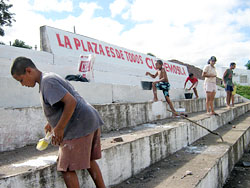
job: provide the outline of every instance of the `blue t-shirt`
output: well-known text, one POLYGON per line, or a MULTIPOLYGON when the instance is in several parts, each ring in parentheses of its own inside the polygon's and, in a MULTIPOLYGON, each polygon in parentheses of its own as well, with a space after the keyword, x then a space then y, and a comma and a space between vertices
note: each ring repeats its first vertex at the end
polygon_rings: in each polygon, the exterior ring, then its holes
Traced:
POLYGON ((48 123, 54 128, 57 124, 63 112, 64 104, 61 100, 67 93, 69 93, 76 98, 77 104, 73 114, 71 118, 66 126, 64 130, 64 136, 63 140, 69 140, 75 138, 79 138, 87 135, 91 133, 97 129, 104 124, 98 112, 88 103, 82 98, 70 83, 58 75, 54 73, 42 73, 40 85, 40 97, 45 116, 46 116, 48 123))

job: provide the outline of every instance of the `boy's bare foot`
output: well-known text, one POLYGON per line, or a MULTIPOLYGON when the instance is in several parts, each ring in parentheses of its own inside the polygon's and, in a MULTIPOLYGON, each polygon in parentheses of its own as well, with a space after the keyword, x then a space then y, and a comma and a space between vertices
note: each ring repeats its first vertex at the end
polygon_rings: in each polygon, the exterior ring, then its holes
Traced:
POLYGON ((211 112, 211 115, 215 115, 218 116, 220 115, 215 112, 211 112))
POLYGON ((154 98, 153 101, 153 102, 157 102, 158 100, 158 98, 154 98))
POLYGON ((227 105, 227 108, 230 109, 232 107, 229 105, 227 105))

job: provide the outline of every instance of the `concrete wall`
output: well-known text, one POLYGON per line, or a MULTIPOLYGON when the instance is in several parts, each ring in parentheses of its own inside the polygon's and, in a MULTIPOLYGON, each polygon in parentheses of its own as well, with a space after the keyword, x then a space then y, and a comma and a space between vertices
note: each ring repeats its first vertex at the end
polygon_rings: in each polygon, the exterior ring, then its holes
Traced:
MULTIPOLYGON (((14 59, 19 56, 26 56, 32 59, 36 64, 38 68, 47 72, 54 72, 64 77, 69 74, 77 74, 76 68, 78 59, 74 59, 73 57, 67 57, 59 56, 44 52, 20 48, 10 46, 0 45, 0 91, 1 95, 0 102, 0 108, 15 107, 40 106, 38 91, 38 89, 33 89, 21 87, 20 84, 13 79, 10 74, 10 67, 14 59)), ((96 104, 118 102, 145 102, 153 99, 152 91, 142 91, 140 84, 140 80, 149 80, 149 78, 139 77, 134 74, 126 74, 125 68, 123 73, 109 70, 105 64, 101 63, 95 71, 95 82, 93 83, 71 82, 83 97, 92 104, 96 104)), ((175 75, 171 75, 169 78, 171 86, 170 97, 173 100, 184 99, 184 88, 183 90, 184 81, 175 75)), ((203 82, 201 79, 197 88, 200 97, 205 99, 205 93, 203 89, 203 82)), ((225 92, 220 88, 218 88, 216 96, 217 97, 225 96, 225 92)), ((158 95, 160 99, 164 99, 162 92, 159 90, 158 95)), ((189 87, 190 83, 186 85, 189 87)))
MULTIPOLYGON (((181 123, 183 124, 174 125, 170 128, 160 128, 142 133, 131 135, 130 139, 121 143, 111 144, 109 139, 103 141, 103 155, 102 159, 98 161, 107 187, 118 183, 125 180, 135 174, 152 164, 184 147, 207 134, 208 132, 197 126, 192 126, 188 123, 181 123)), ((62 178, 56 170, 55 164, 22 174, 0 179, 0 185, 3 187, 16 187, 20 188, 35 187, 41 188, 60 187, 65 187, 62 178)), ((199 118, 199 123, 212 130, 216 129, 231 121, 250 110, 250 104, 243 104, 233 109, 222 112, 221 116, 214 116, 210 118, 204 116, 199 118)), ((94 186, 92 181, 85 171, 78 172, 81 186, 92 188, 94 186)), ((200 187, 208 187, 205 185, 210 185, 209 182, 210 178, 215 179, 216 174, 212 169, 205 179, 209 181, 202 181, 200 187)), ((233 154, 238 152, 233 150, 230 156, 237 160, 241 153, 241 152, 236 156, 233 154)), ((249 142, 249 135, 245 141, 249 142)), ((246 146, 246 142, 243 142, 246 146)), ((238 148, 242 148, 240 145, 238 148)))
MULTIPOLYGON (((36 143, 39 139, 43 137, 44 133, 43 129, 45 125, 46 121, 41 107, 27 107, 25 108, 0 108, 0 151, 12 150, 16 148, 19 148, 32 143, 36 143)), ((155 103, 149 102, 142 103, 118 103, 98 105, 93 105, 99 112, 103 119, 105 124, 102 128, 103 132, 107 132, 128 127, 131 127, 159 119, 163 119, 171 116, 172 114, 167 111, 166 108, 169 108, 166 102, 159 102, 155 103)), ((174 101, 173 104, 175 108, 185 108, 187 112, 197 112, 205 110, 205 99, 200 99, 196 100, 192 100, 174 101)), ((225 106, 225 98, 217 98, 215 101, 215 106, 218 107, 225 106)), ((235 101, 238 102, 242 102, 242 98, 237 97, 235 101)))

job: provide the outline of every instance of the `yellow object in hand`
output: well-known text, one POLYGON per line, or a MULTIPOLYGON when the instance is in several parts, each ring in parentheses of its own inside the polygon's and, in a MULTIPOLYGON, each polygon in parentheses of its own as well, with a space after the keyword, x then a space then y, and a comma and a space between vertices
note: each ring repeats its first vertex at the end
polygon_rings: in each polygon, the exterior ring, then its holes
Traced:
POLYGON ((37 144, 36 149, 40 151, 45 150, 48 146, 48 145, 50 142, 51 134, 52 136, 51 132, 47 132, 46 136, 45 137, 45 138, 40 139, 37 144))

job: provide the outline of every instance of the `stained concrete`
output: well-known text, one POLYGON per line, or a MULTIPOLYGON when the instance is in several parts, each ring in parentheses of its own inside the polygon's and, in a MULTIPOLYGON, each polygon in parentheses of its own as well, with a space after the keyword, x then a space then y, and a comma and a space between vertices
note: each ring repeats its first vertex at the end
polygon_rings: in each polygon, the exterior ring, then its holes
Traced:
MULTIPOLYGON (((250 130, 249 126, 250 116, 250 111, 235 120, 216 130, 218 132, 225 138, 223 143, 215 136, 211 134, 200 139, 196 142, 171 155, 146 169, 140 173, 118 185, 111 187, 114 188, 136 188, 140 187, 149 188, 195 188, 221 188, 225 182, 234 166, 239 160, 250 143, 250 130), (190 171, 189 176, 187 171, 190 171)), ((246 183, 237 186, 237 181, 232 184, 225 187, 241 187, 247 183, 244 179, 239 181, 246 183)))
MULTIPOLYGON (((2 130, 0 133, 0 151, 6 151, 11 150, 22 147, 29 144, 36 143, 38 139, 42 138, 44 135, 44 128, 46 121, 41 107, 27 107, 25 108, 0 108, 0 129, 2 130)), ((168 106, 166 102, 160 102, 156 103, 150 102, 142 102, 140 103, 115 103, 98 105, 94 105, 104 120, 105 124, 102 128, 102 132, 107 132, 123 128, 132 127, 149 122, 156 120, 167 118, 173 115, 167 111, 168 106)), ((173 101, 174 108, 185 108, 187 113, 197 112, 205 110, 205 99, 199 99, 197 100, 194 99, 190 100, 173 101)), ((215 98, 215 107, 221 107, 225 106, 225 98, 224 97, 220 98, 215 98)), ((242 102, 243 98, 237 96, 235 102, 238 103, 242 102)))
MULTIPOLYGON (((119 183, 138 173, 147 167, 190 144, 200 138, 208 134, 208 132, 183 120, 178 120, 174 119, 174 121, 170 121, 158 123, 156 127, 155 123, 143 125, 145 127, 135 129, 127 130, 129 132, 120 132, 113 135, 104 135, 102 143, 103 155, 102 159, 98 161, 102 171, 106 185, 109 186, 119 183), (110 142, 117 136, 121 136, 124 141, 114 143, 110 142)), ((23 166, 19 174, 13 174, 8 171, 8 166, 13 168, 12 164, 1 165, 0 170, 3 173, 0 179, 0 187, 16 187, 20 188, 29 187, 47 188, 52 187, 64 187, 64 184, 60 174, 55 169, 55 165, 56 164, 38 167, 23 166)), ((209 116, 205 114, 196 114, 191 119, 198 122, 207 127, 214 130, 229 122, 250 110, 250 103, 242 103, 231 109, 222 108, 218 110, 220 116, 209 116)), ((94 187, 93 183, 85 171, 79 171, 78 173, 82 187, 94 187)), ((237 160, 240 155, 238 150, 233 150, 230 158, 237 160)), ((23 163, 31 158, 18 161, 18 163, 23 163)), ((221 143, 215 146, 220 148, 221 143)), ((13 172, 18 170, 19 167, 14 167, 16 168, 13 172)), ((228 161, 229 165, 234 163, 228 161)), ((222 169, 225 169, 224 165, 222 169)))

